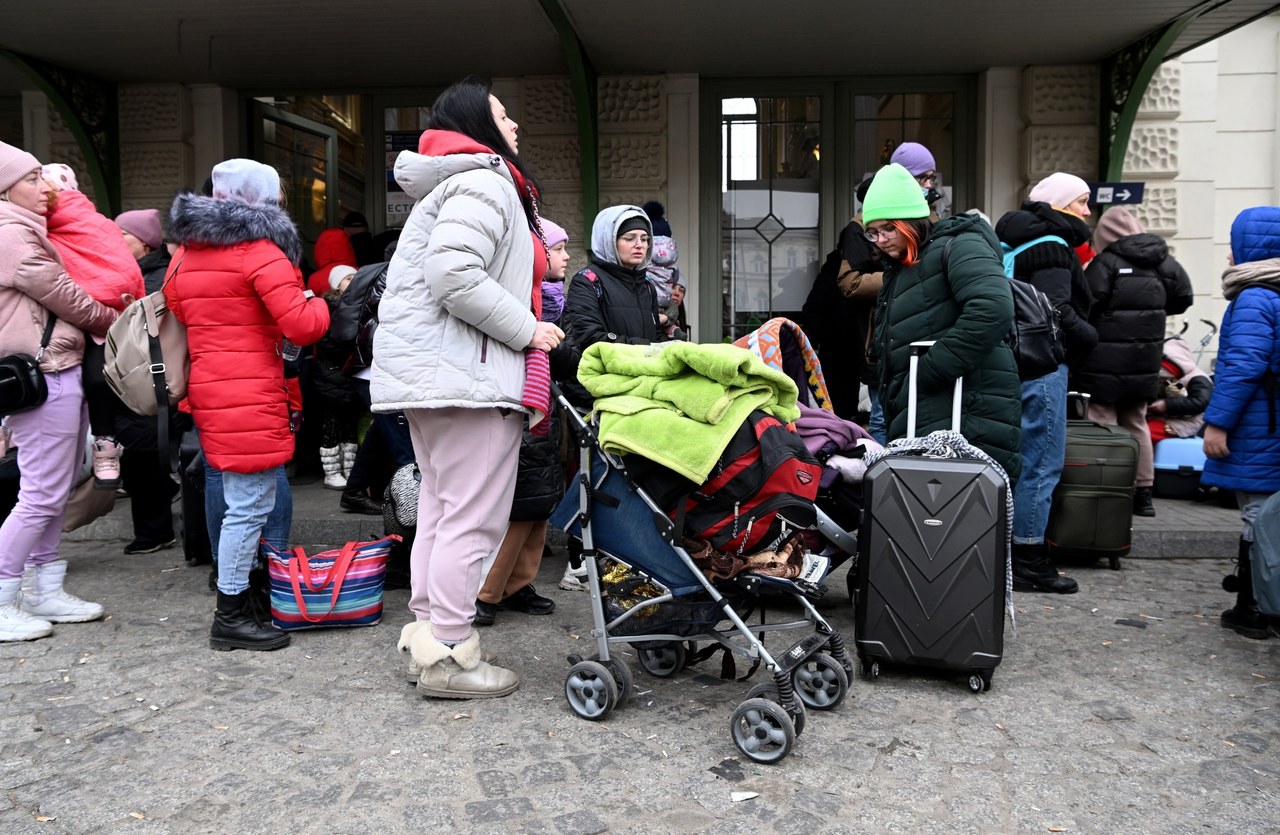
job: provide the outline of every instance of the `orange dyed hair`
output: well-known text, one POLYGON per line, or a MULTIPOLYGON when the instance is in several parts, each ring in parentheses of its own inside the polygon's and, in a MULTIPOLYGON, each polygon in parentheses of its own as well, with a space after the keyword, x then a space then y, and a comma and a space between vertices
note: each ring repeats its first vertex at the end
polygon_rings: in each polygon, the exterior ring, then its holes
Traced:
POLYGON ((890 221, 903 240, 905 251, 902 260, 903 266, 913 266, 919 262, 920 241, 918 235, 917 227, 908 221, 898 219, 890 221))

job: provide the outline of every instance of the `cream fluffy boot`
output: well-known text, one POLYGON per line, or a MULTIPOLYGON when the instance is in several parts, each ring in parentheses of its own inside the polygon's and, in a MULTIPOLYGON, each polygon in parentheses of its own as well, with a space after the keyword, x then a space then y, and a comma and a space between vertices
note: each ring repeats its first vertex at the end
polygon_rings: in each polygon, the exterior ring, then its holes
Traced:
MULTIPOLYGON (((397 646, 401 652, 408 652, 410 648, 410 643, 413 636, 419 629, 424 629, 429 634, 431 630, 430 621, 413 621, 403 627, 397 646)), ((411 656, 406 671, 406 677, 410 684, 416 684, 421 674, 422 666, 411 656)), ((498 660, 497 654, 486 649, 481 649, 481 660, 491 665, 498 660)))
POLYGON ((422 669, 416 687, 425 696, 436 698, 461 699, 486 698, 505 696, 515 691, 519 685, 519 678, 513 671, 492 665, 482 659, 478 633, 474 632, 465 640, 451 647, 437 640, 430 630, 418 628, 409 640, 410 652, 422 669))

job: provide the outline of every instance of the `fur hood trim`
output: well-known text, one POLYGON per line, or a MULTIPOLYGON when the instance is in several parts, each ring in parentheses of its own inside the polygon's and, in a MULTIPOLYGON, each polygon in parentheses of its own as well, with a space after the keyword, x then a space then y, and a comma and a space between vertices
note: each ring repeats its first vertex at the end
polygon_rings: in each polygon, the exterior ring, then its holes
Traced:
POLYGON ((301 264, 303 251, 297 228, 286 212, 278 206, 257 206, 234 200, 219 199, 188 193, 178 195, 171 207, 168 226, 171 239, 183 245, 198 245, 224 247, 265 239, 279 247, 291 263, 297 266, 301 264))

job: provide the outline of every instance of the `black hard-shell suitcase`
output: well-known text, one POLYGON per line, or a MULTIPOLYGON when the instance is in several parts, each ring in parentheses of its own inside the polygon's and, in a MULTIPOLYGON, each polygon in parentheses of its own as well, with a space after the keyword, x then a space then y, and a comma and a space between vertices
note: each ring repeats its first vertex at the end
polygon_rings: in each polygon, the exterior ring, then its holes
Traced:
MULTIPOLYGON (((973 692, 990 689, 992 674, 1002 659, 1007 570, 1008 487, 1003 477, 992 465, 977 459, 947 459, 901 455, 884 457, 869 469, 863 482, 864 510, 854 576, 855 642, 864 675, 875 679, 881 662, 942 668, 966 673, 973 692)), ((908 437, 914 436, 917 361, 924 344, 912 346, 908 437)), ((961 383, 956 381, 953 429, 959 430, 961 383)))
POLYGON ((210 564, 212 560, 211 548, 205 512, 204 469, 198 434, 193 430, 183 434, 179 447, 180 513, 179 528, 185 559, 194 565, 210 564))
MULTIPOLYGON (((1068 419, 1064 470, 1053 493, 1046 535, 1051 558, 1091 562, 1106 557, 1112 569, 1120 569, 1120 558, 1128 554, 1131 545, 1133 496, 1137 470, 1138 442, 1124 429, 1083 419, 1068 419)), ((1088 396, 1071 393, 1068 397, 1087 404, 1088 396)))

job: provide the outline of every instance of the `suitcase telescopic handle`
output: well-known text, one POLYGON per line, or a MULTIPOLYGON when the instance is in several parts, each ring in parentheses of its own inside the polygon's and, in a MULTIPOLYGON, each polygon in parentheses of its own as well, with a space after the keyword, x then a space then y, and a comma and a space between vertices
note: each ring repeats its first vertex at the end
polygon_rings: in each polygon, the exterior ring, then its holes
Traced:
MULTIPOLYGON (((912 439, 916 437, 917 420, 918 378, 918 368, 919 358, 933 345, 935 341, 921 341, 910 343, 908 393, 908 417, 907 438, 912 439)), ((952 431, 960 433, 961 422, 962 378, 957 378, 955 382, 952 409, 952 431)))

